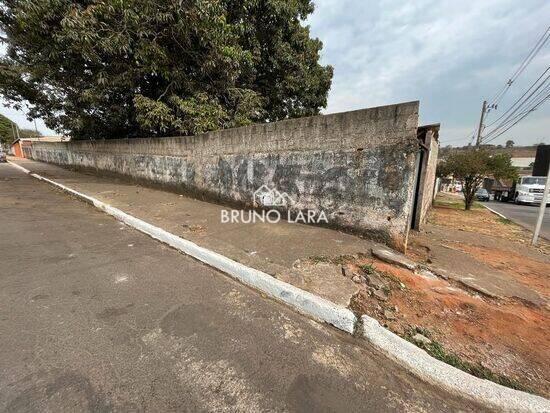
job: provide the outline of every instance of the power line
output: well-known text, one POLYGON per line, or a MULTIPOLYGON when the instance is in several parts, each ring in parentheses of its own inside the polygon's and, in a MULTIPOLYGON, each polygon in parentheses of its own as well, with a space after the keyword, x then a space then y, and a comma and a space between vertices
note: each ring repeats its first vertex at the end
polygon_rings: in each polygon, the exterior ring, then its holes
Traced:
MULTIPOLYGON (((444 141, 447 142, 452 142, 462 140, 469 140, 471 144, 475 138, 475 134, 476 126, 474 126, 471 133, 464 137, 459 138, 455 138, 448 140, 444 141)), ((442 141, 446 139, 442 138, 441 140, 443 144, 444 142, 442 141)))
POLYGON ((547 100, 550 98, 550 94, 549 92, 546 96, 533 107, 530 110, 523 112, 524 114, 512 124, 502 131, 495 136, 485 142, 486 143, 490 142, 497 138, 506 132, 510 129, 517 124, 532 112, 534 111, 547 100))
MULTIPOLYGON (((528 107, 534 104, 536 105, 536 101, 542 96, 549 92, 550 92, 550 83, 543 88, 535 95, 528 99, 523 107, 528 107)), ((521 112, 520 112, 513 117, 508 117, 505 123, 510 123, 510 121, 516 118, 522 114, 529 110, 530 109, 528 109, 521 112)))
POLYGON ((484 140, 492 136, 497 133, 501 130, 506 127, 524 114, 532 109, 532 107, 537 106, 540 101, 537 101, 538 98, 545 93, 548 93, 550 90, 550 85, 548 85, 531 100, 528 104, 524 106, 527 108, 522 108, 523 110, 516 113, 512 116, 508 117, 505 121, 498 125, 498 127, 493 130, 484 137, 484 140))
MULTIPOLYGON (((550 37, 550 26, 548 26, 544 33, 537 41, 533 47, 510 78, 505 85, 490 101, 484 100, 483 103, 478 127, 476 135, 476 146, 480 146, 482 140, 495 133, 501 128, 505 126, 515 116, 516 112, 522 108, 529 100, 533 94, 529 95, 525 100, 521 101, 531 88, 537 84, 540 78, 526 91, 522 97, 517 101, 502 115, 496 120, 489 125, 485 125, 485 121, 492 109, 497 109, 499 103, 506 92, 520 75, 521 75, 546 43, 550 37), (509 113, 512 109, 513 110, 504 121, 500 124, 492 131, 483 138, 482 135, 486 128, 496 123, 509 113), (521 102, 515 110, 514 107, 520 102, 521 102)), ((536 88, 535 92, 546 82, 547 78, 536 88)))
POLYGON ((465 137, 463 137, 450 139, 448 140, 442 139, 442 142, 440 143, 446 143, 458 141, 464 140, 469 138, 469 136, 465 137))
POLYGON ((550 77, 549 74, 528 96, 524 96, 539 82, 540 78, 524 93, 504 115, 515 107, 515 109, 505 117, 503 121, 492 130, 492 131, 485 135, 484 140, 498 132, 499 130, 505 127, 519 117, 520 117, 527 111, 528 113, 531 109, 525 109, 532 106, 540 97, 542 95, 548 91, 550 84, 544 86, 550 77))
MULTIPOLYGON (((498 118, 485 127, 489 127, 496 123, 509 113, 523 98, 539 81, 550 69, 550 65, 539 77, 536 81, 532 83, 530 87, 526 90, 522 96, 517 99, 511 107, 507 110, 498 118)), ((544 83, 548 79, 548 75, 543 82, 544 83)))
MULTIPOLYGON (((516 125, 521 120, 528 114, 535 110, 547 99, 550 94, 548 94, 540 100, 536 102, 530 107, 517 114, 513 117, 502 123, 499 128, 494 130, 489 134, 485 136, 485 142, 492 141, 495 136, 499 136, 506 131, 510 129, 510 127, 516 125), (509 127, 510 123, 512 125, 509 127), (492 138, 488 140, 487 138, 492 138)), ((545 88, 544 92, 550 92, 550 88, 545 88)))
MULTIPOLYGON (((539 82, 550 69, 550 67, 526 90, 520 98, 499 117, 488 125, 483 124, 485 121, 492 109, 497 109, 498 105, 508 90, 516 80, 525 70, 544 46, 550 37, 550 25, 538 40, 503 87, 489 102, 484 99, 476 135, 472 135, 470 145, 477 136, 476 145, 477 147, 485 140, 495 135, 499 136, 519 122, 532 111, 536 109, 546 98, 539 102, 536 100, 545 92, 547 87, 545 85, 550 76, 547 76, 539 85, 539 82), (486 128, 493 125, 502 120, 494 129, 484 136, 482 134, 486 128), (501 134, 500 131, 504 128, 507 128, 501 134), (527 94, 535 87, 535 88, 528 96, 527 94), (509 127, 507 126, 511 123, 514 123, 509 127), (540 92, 539 89, 544 86, 540 92)), ((461 139, 469 139, 467 137, 461 139)))
POLYGON ((489 108, 496 108, 498 104, 507 91, 526 68, 538 53, 550 37, 550 27, 549 25, 544 33, 539 39, 520 65, 512 75, 501 90, 490 100, 489 108))
POLYGON ((452 139, 446 140, 443 138, 441 139, 442 143, 454 142, 457 141, 464 140, 468 140, 470 145, 471 144, 472 144, 475 138, 475 127, 470 134, 466 136, 458 138, 454 138, 452 139))

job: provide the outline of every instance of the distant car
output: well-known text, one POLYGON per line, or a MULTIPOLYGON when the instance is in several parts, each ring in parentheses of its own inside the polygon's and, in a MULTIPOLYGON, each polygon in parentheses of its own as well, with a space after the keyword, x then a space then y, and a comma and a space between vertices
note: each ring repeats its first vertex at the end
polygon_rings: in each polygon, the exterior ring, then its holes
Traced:
POLYGON ((7 162, 7 160, 6 153, 2 151, 0 151, 0 162, 7 162))
POLYGON ((480 201, 489 201, 490 199, 488 191, 484 188, 481 188, 477 190, 475 194, 477 200, 480 201))

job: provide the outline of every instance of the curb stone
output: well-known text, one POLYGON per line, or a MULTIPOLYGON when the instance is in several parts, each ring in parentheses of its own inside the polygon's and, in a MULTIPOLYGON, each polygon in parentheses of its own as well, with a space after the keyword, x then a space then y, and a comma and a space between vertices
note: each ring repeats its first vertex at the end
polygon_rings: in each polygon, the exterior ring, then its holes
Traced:
POLYGON ((420 348, 395 334, 380 325, 378 321, 364 314, 361 318, 363 329, 363 336, 372 344, 379 349, 387 356, 417 376, 426 381, 459 396, 474 400, 484 404, 491 408, 501 411, 528 412, 550 412, 550 401, 542 397, 515 390, 471 375, 434 358, 420 348))
POLYGON ((354 335, 359 333, 376 348, 417 377, 451 393, 502 411, 535 412, 550 412, 550 401, 542 397, 512 389, 471 375, 434 358, 420 348, 381 326, 378 321, 366 315, 359 319, 349 310, 308 292, 276 279, 265 273, 246 266, 134 217, 101 201, 34 173, 8 160, 8 163, 35 178, 50 184, 94 206, 128 225, 201 261, 260 291, 277 300, 285 303, 303 313, 326 322, 344 331, 354 335))
POLYGON ((506 216, 487 206, 483 204, 481 205, 491 212, 495 214, 501 218, 504 219, 509 219, 506 216))
POLYGON ((7 163, 14 167, 21 170, 23 172, 27 174, 31 174, 31 171, 17 164, 10 161, 6 161, 9 162, 7 163))

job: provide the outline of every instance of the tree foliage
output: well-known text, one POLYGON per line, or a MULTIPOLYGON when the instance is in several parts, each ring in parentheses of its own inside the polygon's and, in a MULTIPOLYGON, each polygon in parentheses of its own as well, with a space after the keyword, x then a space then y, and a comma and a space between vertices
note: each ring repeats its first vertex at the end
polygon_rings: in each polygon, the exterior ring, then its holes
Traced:
POLYGON ((39 132, 33 129, 19 129, 18 133, 20 138, 36 138, 41 136, 43 135, 39 132))
POLYGON ((311 0, 5 0, 0 10, 0 24, 8 47, 6 56, 0 62, 0 93, 16 106, 27 100, 31 103, 30 117, 43 117, 47 126, 76 138, 108 138, 159 135, 190 134, 266 121, 317 114, 325 105, 332 78, 332 67, 319 65, 321 42, 311 37, 303 21, 314 10, 311 0))
POLYGON ((444 161, 438 165, 437 175, 443 177, 451 175, 455 178, 463 182, 463 191, 464 195, 465 209, 469 210, 474 200, 475 194, 477 190, 481 185, 485 177, 491 176, 496 179, 516 179, 518 175, 517 169, 512 166, 510 155, 503 153, 492 155, 486 150, 470 149, 469 150, 457 151, 451 152, 444 161))
POLYGON ((32 129, 19 129, 16 123, 11 120, 5 116, 0 114, 0 149, 2 148, 7 149, 13 142, 15 137, 28 138, 34 137, 41 136, 41 133, 36 131, 32 129))
POLYGON ((13 135, 13 126, 12 128, 13 123, 10 119, 0 114, 0 145, 3 145, 5 147, 9 146, 14 140, 13 135))
POLYGON ((14 137, 29 138, 34 137, 41 136, 41 133, 36 131, 32 129, 20 129, 17 124, 5 116, 0 114, 0 144, 4 146, 5 148, 9 147, 14 140, 14 137), (18 130, 14 130, 15 127, 18 130))

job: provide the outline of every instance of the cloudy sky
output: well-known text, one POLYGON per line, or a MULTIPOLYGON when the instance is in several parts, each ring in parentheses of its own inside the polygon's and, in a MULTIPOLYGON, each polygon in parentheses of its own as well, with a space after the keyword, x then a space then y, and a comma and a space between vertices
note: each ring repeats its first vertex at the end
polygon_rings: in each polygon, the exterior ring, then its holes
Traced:
MULTIPOLYGON (((441 144, 466 145, 478 121, 483 99, 491 99, 506 82, 550 24, 550 0, 468 0, 456 1, 446 0, 382 1, 364 0, 315 0, 316 10, 308 21, 314 36, 319 37, 324 43, 322 62, 334 66, 335 74, 325 114, 420 99, 421 124, 441 122, 441 144)), ((512 138, 517 144, 550 143, 550 100, 493 143, 501 143, 512 138)), ((498 111, 489 114, 488 124, 513 103, 550 64, 550 40, 505 95, 498 111)), ((2 113, 17 121, 23 127, 34 127, 22 114, 3 107, 2 113)), ((50 133, 40 120, 37 128, 46 133, 50 133)))
MULTIPOLYGON (((483 98, 491 99, 506 82, 550 24, 550 0, 478 0, 474 1, 420 0, 409 1, 335 0, 315 0, 316 10, 308 22, 314 35, 324 42, 323 62, 334 66, 335 74, 326 112, 330 113, 419 99, 421 123, 442 123, 441 142, 455 145, 466 144, 479 118, 483 98)), ((517 144, 550 143, 550 100, 543 106, 494 142, 498 144, 512 138, 517 144)), ((497 112, 490 113, 489 122, 495 119, 536 80, 550 64, 550 40, 505 95, 497 112)))

